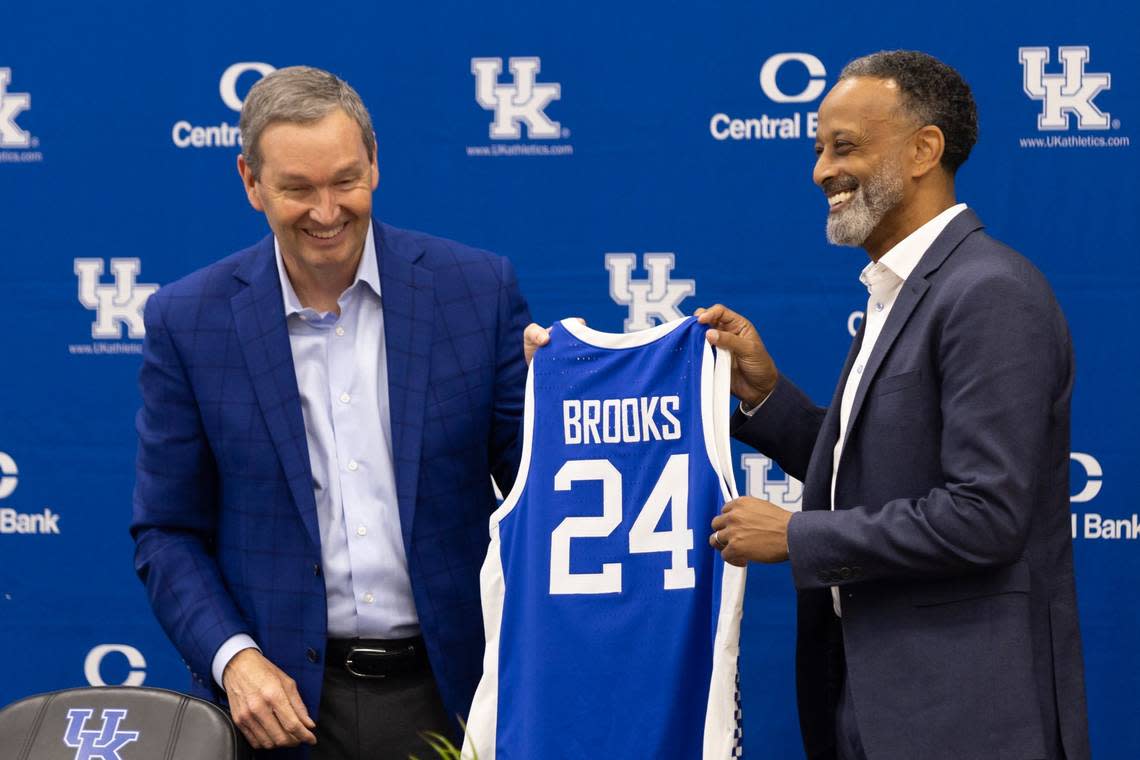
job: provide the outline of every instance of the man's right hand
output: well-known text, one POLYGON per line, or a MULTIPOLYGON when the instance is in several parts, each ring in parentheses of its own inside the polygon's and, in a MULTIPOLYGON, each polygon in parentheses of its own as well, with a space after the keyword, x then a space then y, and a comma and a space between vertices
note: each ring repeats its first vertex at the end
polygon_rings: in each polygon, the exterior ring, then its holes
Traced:
POLYGON ((711 326, 706 338, 711 345, 727 349, 732 355, 731 392, 749 407, 755 407, 766 399, 775 387, 778 377, 777 369, 753 325, 744 317, 719 304, 706 309, 702 308, 696 310, 697 322, 711 326))
POLYGON ((530 364, 536 351, 541 347, 547 344, 550 338, 550 329, 543 327, 536 323, 531 323, 524 329, 524 358, 528 366, 530 364))
POLYGON ((317 743, 312 731, 317 726, 309 715, 299 695, 295 681, 274 665, 257 648, 247 648, 237 653, 225 667, 222 678, 234 722, 254 749, 269 749, 317 743))

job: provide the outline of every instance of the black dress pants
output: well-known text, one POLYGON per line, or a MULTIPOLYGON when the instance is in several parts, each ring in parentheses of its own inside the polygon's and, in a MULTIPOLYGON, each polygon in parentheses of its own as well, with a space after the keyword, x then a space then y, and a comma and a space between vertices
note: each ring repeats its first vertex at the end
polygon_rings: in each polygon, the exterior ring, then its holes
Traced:
POLYGON ((425 731, 437 732, 458 743, 455 725, 445 711, 431 669, 426 666, 412 673, 384 678, 360 678, 347 672, 341 663, 326 665, 323 679, 321 700, 316 732, 317 742, 311 754, 312 760, 405 760, 413 754, 422 760, 435 759, 437 755, 419 734, 425 731))

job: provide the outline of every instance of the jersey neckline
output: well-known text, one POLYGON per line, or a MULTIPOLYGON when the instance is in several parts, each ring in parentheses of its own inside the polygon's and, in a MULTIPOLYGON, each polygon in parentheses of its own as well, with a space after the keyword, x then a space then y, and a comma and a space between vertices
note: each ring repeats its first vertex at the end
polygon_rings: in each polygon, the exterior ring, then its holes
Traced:
POLYGON ((592 329, 575 318, 564 319, 559 322, 565 330, 582 342, 601 348, 622 349, 640 347, 655 341, 695 318, 691 317, 685 317, 657 325, 651 328, 629 333, 607 333, 592 329))

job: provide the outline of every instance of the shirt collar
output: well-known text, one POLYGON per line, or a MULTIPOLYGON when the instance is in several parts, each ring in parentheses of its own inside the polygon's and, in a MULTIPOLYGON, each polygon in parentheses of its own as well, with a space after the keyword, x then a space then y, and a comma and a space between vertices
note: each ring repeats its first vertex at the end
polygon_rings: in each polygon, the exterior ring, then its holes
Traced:
POLYGON ((960 213, 966 209, 966 204, 960 203, 945 210, 918 228, 884 254, 877 262, 871 262, 861 271, 860 278, 869 291, 873 291, 886 280, 892 282, 901 282, 907 279, 929 247, 951 221, 960 213))
MULTIPOLYGON (((366 285, 379 297, 381 292, 373 228, 369 223, 362 256, 353 283, 342 294, 338 302, 343 300, 345 296, 362 282, 366 285)), ((318 318, 326 316, 302 305, 288 276, 278 241, 275 235, 274 240, 275 257, 281 286, 286 317, 296 314, 304 316, 306 313, 318 318)))

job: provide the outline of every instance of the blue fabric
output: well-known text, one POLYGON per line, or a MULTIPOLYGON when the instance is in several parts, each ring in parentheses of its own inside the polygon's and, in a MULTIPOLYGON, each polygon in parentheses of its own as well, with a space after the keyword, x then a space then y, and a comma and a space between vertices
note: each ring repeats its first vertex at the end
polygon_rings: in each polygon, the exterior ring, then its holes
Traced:
MULTIPOLYGON (((137 419, 139 446, 132 532, 136 539, 136 565, 157 616, 192 671, 195 693, 218 697, 209 675, 212 654, 229 636, 245 632, 257 640, 267 657, 297 680, 300 693, 311 714, 318 710, 326 627, 325 581, 320 574, 320 539, 303 421, 271 236, 252 246, 161 289, 146 306, 147 335, 140 383, 144 403, 137 419)), ((417 608, 432 665, 448 713, 465 714, 480 674, 483 640, 477 575, 488 543, 487 520, 495 505, 488 472, 507 490, 517 468, 525 368, 520 333, 531 318, 507 260, 456 243, 374 223, 384 311, 397 494, 403 538, 417 608)), ((304 748, 280 752, 277 757, 307 757, 304 748)))
POLYGON ((986 235, 976 215, 967 209, 948 225, 904 284, 868 362, 853 405, 836 485, 835 512, 828 511, 833 448, 838 435, 839 396, 863 336, 857 334, 830 408, 818 408, 785 377, 754 417, 734 416, 734 435, 773 457, 789 474, 804 480, 803 512, 792 518, 788 535, 793 577, 799 592, 797 675, 801 726, 809 758, 835 756, 835 683, 842 683, 829 638, 836 625, 828 587, 841 588, 843 649, 855 717, 867 756, 942 758, 977 757, 1088 758, 1089 748, 1069 523, 1068 457, 1073 360, 1067 325, 1045 279, 1026 259, 986 235))

